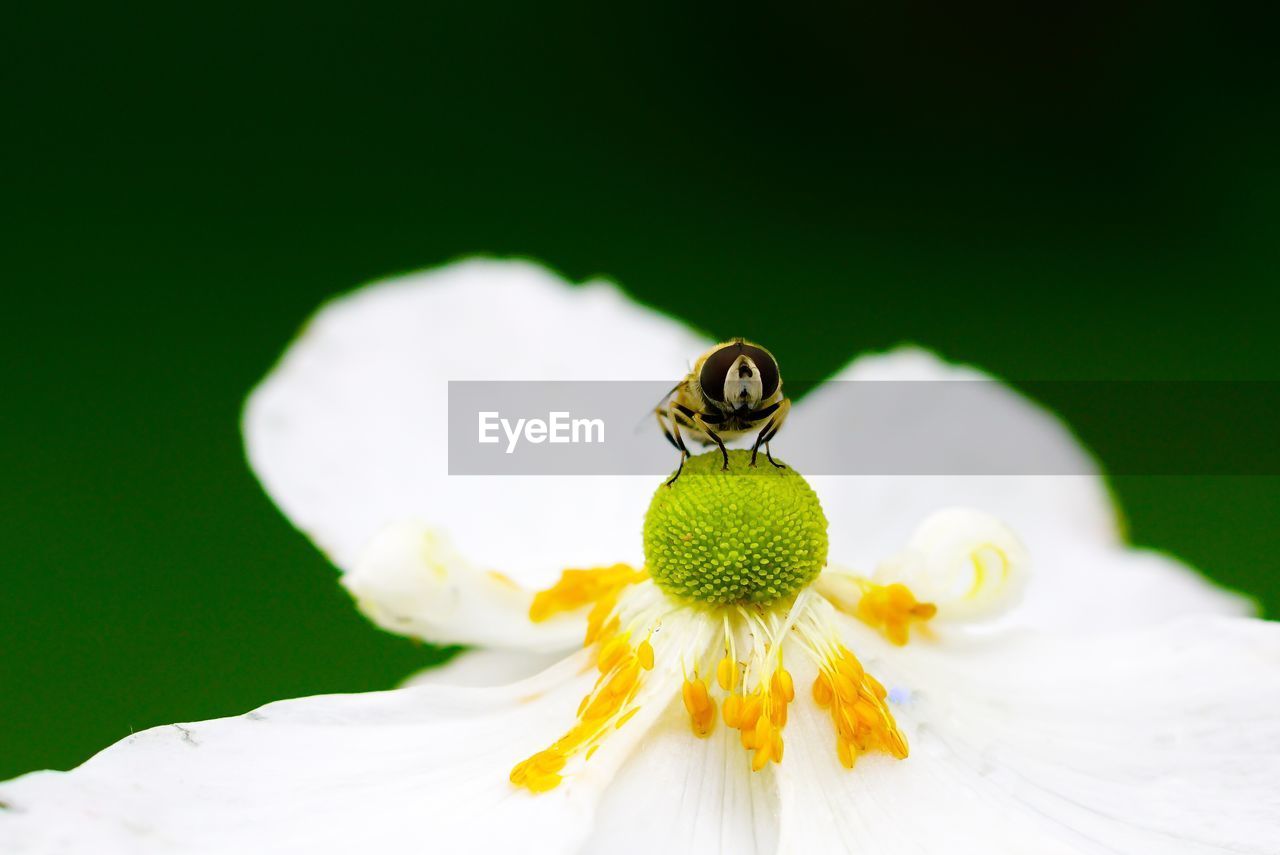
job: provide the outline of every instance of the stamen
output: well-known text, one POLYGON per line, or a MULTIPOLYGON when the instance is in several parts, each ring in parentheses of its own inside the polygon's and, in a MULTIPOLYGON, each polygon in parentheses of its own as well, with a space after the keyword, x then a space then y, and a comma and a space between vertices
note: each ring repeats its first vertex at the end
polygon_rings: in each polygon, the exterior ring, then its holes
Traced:
POLYGON ((829 709, 837 733, 837 753, 842 766, 852 769, 859 755, 874 750, 881 750, 900 760, 908 757, 908 746, 887 706, 885 689, 875 678, 865 672, 861 664, 847 648, 836 643, 832 657, 823 664, 813 687, 813 698, 820 708, 829 709))
POLYGON ((726 656, 719 661, 717 668, 717 681, 720 687, 726 691, 732 691, 735 687, 737 682, 738 672, 737 664, 730 657, 726 656))
POLYGON ((700 738, 707 738, 713 730, 715 719, 715 705, 709 694, 707 682, 695 676, 693 680, 687 678, 682 685, 682 697, 684 705, 690 717, 691 725, 694 734, 700 738))
POLYGON ((560 578, 552 587, 535 594, 529 610, 530 620, 537 622, 544 621, 557 614, 576 610, 591 604, 599 606, 601 602, 612 599, 605 612, 606 616, 616 601, 616 595, 626 586, 641 580, 647 576, 643 570, 637 570, 625 564, 616 564, 608 567, 585 569, 565 569, 560 578))
POLYGON ((567 759, 564 753, 553 746, 536 754, 519 764, 512 771, 510 777, 512 783, 526 788, 535 793, 546 792, 558 786, 563 777, 559 773, 563 769, 567 759))
POLYGON ((782 731, 788 720, 788 705, 794 698, 794 683, 790 674, 779 664, 772 674, 761 680, 753 690, 744 694, 732 694, 724 700, 723 712, 726 725, 740 731, 740 740, 744 748, 753 751, 751 765, 753 771, 759 771, 770 762, 780 762, 783 748, 782 731))
POLYGON ((645 578, 645 573, 619 563, 611 567, 589 570, 566 570, 554 587, 536 594, 530 608, 530 619, 536 621, 547 619, 557 613, 574 610, 590 604, 586 645, 596 643, 595 663, 599 673, 595 686, 582 700, 577 711, 577 723, 552 745, 517 764, 510 773, 511 782, 534 793, 546 792, 558 786, 562 779, 562 771, 570 758, 581 752, 589 759, 606 733, 625 724, 639 709, 633 702, 642 681, 642 674, 654 668, 654 650, 647 636, 633 650, 630 631, 621 631, 621 621, 616 612, 618 598, 623 589, 645 578))
POLYGON ((562 771, 569 758, 584 749, 587 759, 593 754, 604 734, 625 724, 641 708, 631 704, 638 690, 644 666, 638 655, 626 645, 625 636, 616 636, 608 643, 614 645, 613 650, 620 650, 607 667, 600 661, 600 674, 592 691, 583 698, 577 712, 578 722, 550 747, 533 755, 515 766, 510 773, 511 783, 537 793, 552 789, 560 783, 562 771))
MULTIPOLYGON (((911 625, 927 621, 936 615, 938 609, 934 604, 918 602, 911 590, 901 583, 882 585, 859 579, 862 595, 852 613, 855 617, 880 632, 895 645, 902 646, 909 641, 911 625)), ((843 611, 849 613, 847 606, 838 600, 833 600, 834 604, 843 611)))
POLYGON ((654 666, 654 650, 647 638, 639 646, 636 651, 636 656, 642 667, 646 670, 652 670, 654 666))

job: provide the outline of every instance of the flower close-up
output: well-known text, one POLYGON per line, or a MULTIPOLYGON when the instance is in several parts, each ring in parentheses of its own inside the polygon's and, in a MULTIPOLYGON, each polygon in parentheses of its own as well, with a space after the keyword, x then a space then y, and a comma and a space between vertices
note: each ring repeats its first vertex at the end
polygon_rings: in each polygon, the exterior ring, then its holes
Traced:
MULTIPOLYGON (((980 853, 984 855, 1280 853, 1280 625, 1255 618, 1253 604, 1165 553, 1132 547, 1099 466, 1056 415, 975 369, 912 346, 862 355, 794 401, 783 428, 757 462, 746 445, 673 459, 671 474, 450 475, 449 383, 463 381, 658 381, 681 377, 714 340, 599 281, 573 285, 531 262, 476 259, 372 284, 322 306, 247 399, 242 424, 249 465, 283 515, 331 560, 357 608, 382 631, 464 649, 444 665, 411 675, 395 690, 286 699, 233 717, 138 731, 69 772, 36 772, 0 784, 0 853, 796 853, 980 853), (1072 474, 1002 474, 998 446, 971 447, 963 433, 932 429, 953 420, 945 394, 848 419, 840 383, 973 383, 983 409, 1072 474), (964 458, 966 474, 832 474, 811 463, 814 447, 864 448, 888 433, 924 459, 964 458)), ((637 418, 656 402, 636 399, 637 418)))

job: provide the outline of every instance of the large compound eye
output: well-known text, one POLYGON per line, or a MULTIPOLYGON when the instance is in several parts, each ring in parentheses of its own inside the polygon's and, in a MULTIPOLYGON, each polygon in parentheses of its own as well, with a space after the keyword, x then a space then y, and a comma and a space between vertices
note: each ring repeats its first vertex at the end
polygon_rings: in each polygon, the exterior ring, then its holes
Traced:
POLYGON ((704 361, 699 376, 699 384, 704 395, 715 402, 723 403, 723 399, 725 380, 731 366, 743 352, 744 345, 738 341, 725 345, 709 355, 704 361))
POLYGON ((770 354, 762 348, 751 345, 742 345, 742 353, 750 358, 756 365, 759 371, 762 387, 762 401, 766 400, 774 394, 779 387, 780 379, 780 373, 776 362, 770 354))

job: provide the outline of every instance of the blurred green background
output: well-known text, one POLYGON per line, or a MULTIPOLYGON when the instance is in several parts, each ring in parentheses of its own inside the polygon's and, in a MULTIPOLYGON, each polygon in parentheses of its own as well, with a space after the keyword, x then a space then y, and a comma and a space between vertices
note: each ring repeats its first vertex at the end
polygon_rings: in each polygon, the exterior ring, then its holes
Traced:
MULTIPOLYGON (((1028 379, 1279 379, 1276 288, 1280 183, 1273 12, 1173 4, 847 4, 841 14, 804 2, 760 13, 738 5, 526 3, 52 4, 10 8, 0 42, 5 388, 0 440, 5 486, 0 532, 0 776, 72 765, 133 729, 235 713, 283 696, 383 688, 440 653, 373 630, 358 617, 323 558, 275 512, 244 465, 237 423, 241 400, 319 301, 366 280, 476 252, 529 254, 577 278, 603 272, 646 301, 720 334, 767 340, 792 377, 823 377, 856 351, 912 339, 1005 376, 1028 379)), ((1251 477, 1118 477, 1135 540, 1169 549, 1280 610, 1275 536, 1280 480, 1251 477)), ((1119 470, 1125 447, 1163 446, 1177 460, 1179 433, 1108 437, 1106 418, 1074 400, 1067 412, 1119 470)))

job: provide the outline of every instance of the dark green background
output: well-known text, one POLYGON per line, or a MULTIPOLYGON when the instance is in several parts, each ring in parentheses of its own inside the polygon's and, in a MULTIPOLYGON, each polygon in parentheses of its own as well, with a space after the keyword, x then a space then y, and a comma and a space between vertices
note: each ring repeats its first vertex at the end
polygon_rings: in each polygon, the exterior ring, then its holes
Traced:
MULTIPOLYGON (((435 653, 373 630, 358 617, 323 559, 275 511, 244 466, 237 423, 241 399, 320 300, 368 279, 478 251, 539 257, 573 277, 610 274, 643 299, 716 333, 767 340, 793 377, 822 377, 856 351, 913 339, 1006 376, 1028 379, 1278 379, 1275 329, 1280 136, 1272 66, 1275 21, 1227 10, 1153 3, 1009 4, 853 3, 840 16, 801 2, 767 12, 693 4, 410 3, 400 4, 31 4, 9 11, 0 38, 5 383, 0 442, 6 490, 0 534, 0 777, 43 766, 66 768, 135 728, 235 713, 283 696, 387 687, 435 653)), ((1168 548, 1279 608, 1274 523, 1280 504, 1278 479, 1261 477, 1117 478, 1136 541, 1168 548)), ((1119 470, 1126 450, 1161 445, 1177 460, 1177 430, 1123 436, 1077 400, 1072 415, 1119 470)))

